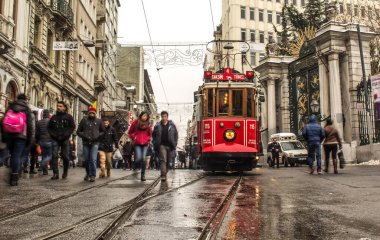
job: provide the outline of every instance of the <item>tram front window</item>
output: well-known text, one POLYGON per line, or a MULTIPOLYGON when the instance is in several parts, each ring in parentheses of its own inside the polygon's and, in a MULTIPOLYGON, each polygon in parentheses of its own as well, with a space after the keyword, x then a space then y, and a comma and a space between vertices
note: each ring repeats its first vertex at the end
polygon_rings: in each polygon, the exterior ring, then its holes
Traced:
POLYGON ((243 110, 243 91, 241 90, 233 90, 232 93, 232 114, 235 116, 242 116, 243 110))
POLYGON ((229 107, 229 97, 228 90, 219 90, 219 97, 218 95, 219 101, 219 115, 228 115, 229 107))

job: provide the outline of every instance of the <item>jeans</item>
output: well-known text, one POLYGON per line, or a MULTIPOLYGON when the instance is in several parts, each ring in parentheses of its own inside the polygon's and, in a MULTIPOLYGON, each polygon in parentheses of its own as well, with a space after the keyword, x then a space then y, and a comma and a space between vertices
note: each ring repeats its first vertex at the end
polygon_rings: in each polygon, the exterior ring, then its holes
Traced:
POLYGON ((145 157, 147 153, 148 148, 147 144, 146 146, 138 145, 136 145, 134 146, 135 150, 135 164, 140 164, 141 168, 141 175, 144 176, 145 176, 145 172, 146 166, 145 157))
POLYGON ((161 172, 161 176, 165 176, 166 178, 167 171, 167 167, 168 159, 170 162, 171 156, 171 152, 170 147, 162 145, 159 148, 159 156, 161 172))
POLYGON ((312 143, 308 143, 308 159, 309 167, 312 168, 313 166, 313 162, 316 155, 317 163, 317 170, 320 171, 321 171, 321 147, 319 142, 310 142, 312 143))
POLYGON ((15 138, 8 141, 7 145, 9 149, 9 151, 11 155, 10 161, 11 173, 16 174, 18 174, 20 170, 22 162, 21 161, 23 151, 25 148, 26 144, 26 140, 24 139, 19 139, 15 138))
POLYGON ((48 162, 52 160, 53 154, 53 140, 41 140, 39 143, 41 148, 42 158, 42 162, 41 162, 43 170, 47 170, 48 168, 48 162))
POLYGON ((64 172, 67 172, 69 167, 69 139, 62 141, 56 141, 54 140, 52 141, 53 145, 53 154, 52 163, 53 173, 55 174, 59 174, 58 163, 58 154, 60 149, 60 155, 63 161, 63 166, 64 172))
POLYGON ((26 145, 22 152, 21 159, 22 166, 26 169, 28 167, 29 161, 29 156, 31 148, 31 145, 28 145, 27 147, 26 145))
POLYGON ((96 177, 97 159, 98 154, 98 150, 99 144, 97 143, 98 144, 87 145, 89 144, 84 144, 83 147, 83 157, 85 162, 86 170, 86 175, 89 177, 96 177))

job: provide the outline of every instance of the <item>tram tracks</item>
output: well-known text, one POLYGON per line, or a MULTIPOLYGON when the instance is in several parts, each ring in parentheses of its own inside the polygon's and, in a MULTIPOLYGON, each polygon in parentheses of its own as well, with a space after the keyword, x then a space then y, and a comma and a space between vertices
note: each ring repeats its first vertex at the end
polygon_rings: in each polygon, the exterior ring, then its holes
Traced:
POLYGON ((160 181, 160 178, 155 179, 145 190, 136 197, 118 206, 106 211, 93 216, 87 218, 76 223, 57 230, 39 237, 33 238, 37 240, 41 240, 50 239, 56 237, 61 236, 72 231, 77 228, 89 223, 102 219, 114 214, 118 214, 107 226, 101 233, 97 235, 94 239, 110 239, 119 231, 119 226, 128 220, 134 213, 137 209, 148 201, 159 196, 161 196, 188 186, 195 183, 203 178, 207 175, 203 174, 197 178, 177 187, 173 188, 153 194, 150 193, 157 185, 160 181))
POLYGON ((239 176, 235 181, 230 188, 228 193, 223 200, 219 205, 216 210, 211 216, 204 227, 203 228, 198 238, 196 239, 200 240, 203 240, 216 239, 217 235, 218 234, 221 227, 224 219, 230 207, 233 200, 237 193, 237 191, 242 180, 242 176, 239 176))
POLYGON ((10 214, 5 214, 7 215, 0 216, 0 223, 26 214, 34 211, 47 206, 54 203, 76 196, 79 194, 86 192, 90 190, 100 188, 108 185, 113 182, 126 179, 137 174, 137 172, 136 172, 126 176, 110 180, 101 184, 96 185, 92 186, 61 196, 57 198, 40 203, 35 205, 10 214))

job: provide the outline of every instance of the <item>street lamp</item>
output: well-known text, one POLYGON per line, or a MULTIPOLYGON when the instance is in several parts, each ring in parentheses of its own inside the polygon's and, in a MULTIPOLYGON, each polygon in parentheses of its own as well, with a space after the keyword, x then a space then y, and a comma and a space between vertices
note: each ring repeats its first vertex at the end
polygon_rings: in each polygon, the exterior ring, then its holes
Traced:
POLYGON ((317 100, 313 99, 310 105, 310 109, 311 108, 313 114, 317 114, 319 111, 319 104, 317 100))

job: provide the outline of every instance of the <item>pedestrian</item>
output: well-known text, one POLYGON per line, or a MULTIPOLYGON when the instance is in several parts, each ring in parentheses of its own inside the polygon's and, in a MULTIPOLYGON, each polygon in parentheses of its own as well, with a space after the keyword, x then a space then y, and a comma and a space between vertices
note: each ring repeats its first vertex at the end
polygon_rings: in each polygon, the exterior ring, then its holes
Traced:
POLYGON ((119 142, 121 147, 122 147, 122 154, 124 162, 123 165, 123 170, 126 170, 128 167, 131 171, 132 169, 132 161, 133 147, 129 137, 124 140, 127 142, 123 143, 122 141, 119 142))
POLYGON ((148 149, 149 142, 151 141, 152 132, 149 119, 150 119, 148 112, 142 111, 139 115, 138 119, 135 120, 131 125, 128 131, 128 133, 133 142, 134 150, 134 165, 139 164, 141 167, 141 181, 145 181, 145 172, 146 164, 145 159, 148 149))
POLYGON ((272 153, 271 154, 271 167, 274 168, 276 163, 277 167, 278 169, 279 167, 279 157, 281 149, 281 147, 279 143, 277 142, 276 138, 273 138, 273 142, 268 145, 268 152, 272 153))
POLYGON ((49 133, 48 129, 49 121, 49 114, 50 116, 49 110, 45 109, 43 111, 43 119, 39 120, 36 125, 36 142, 40 145, 41 149, 42 159, 41 163, 43 176, 44 175, 48 175, 48 162, 52 160, 53 152, 53 140, 49 133))
POLYGON ((159 153, 160 166, 161 170, 161 180, 166 182, 167 176, 167 165, 171 158, 171 151, 175 150, 177 145, 178 139, 178 133, 177 129, 175 125, 172 121, 168 119, 168 112, 162 110, 161 115, 161 121, 156 124, 154 128, 153 135, 153 142, 155 151, 159 153))
POLYGON ((324 131, 321 126, 317 123, 317 118, 315 115, 311 115, 309 119, 309 123, 304 127, 302 135, 307 142, 308 150, 308 161, 310 170, 310 174, 314 174, 314 165, 313 167, 315 156, 317 160, 317 172, 319 175, 322 174, 321 169, 321 143, 325 136, 324 131))
POLYGON ((100 177, 103 178, 105 177, 105 165, 107 165, 107 177, 111 177, 112 157, 114 149, 118 147, 118 142, 117 135, 115 130, 111 125, 110 127, 110 122, 106 117, 104 120, 103 118, 104 133, 100 139, 99 150, 100 166, 101 170, 100 177))
POLYGON ((101 120, 96 117, 96 108, 90 106, 88 110, 88 115, 83 118, 80 123, 77 130, 77 135, 82 138, 83 148, 83 152, 84 164, 86 168, 86 174, 84 180, 87 181, 94 182, 95 180, 96 174, 97 160, 99 144, 99 140, 101 139, 104 134, 104 126, 101 120))
POLYGON ((324 127, 325 135, 325 139, 323 145, 325 153, 325 168, 324 170, 327 174, 328 172, 330 153, 332 154, 333 163, 334 169, 334 174, 338 174, 337 162, 337 158, 338 146, 340 150, 342 148, 342 144, 338 130, 333 124, 332 118, 328 118, 326 121, 326 126, 324 127))
POLYGON ((23 149, 21 160, 22 158, 23 171, 20 169, 19 175, 21 176, 22 172, 24 173, 28 173, 28 166, 30 163, 30 174, 37 174, 37 172, 34 168, 36 164, 38 157, 36 150, 35 136, 36 130, 36 113, 34 110, 31 115, 32 121, 31 119, 32 132, 31 143, 23 149))
POLYGON ((63 170, 62 179, 67 178, 69 165, 69 140, 76 127, 72 115, 68 113, 68 107, 64 101, 58 101, 56 114, 51 117, 49 121, 48 127, 48 131, 52 139, 53 147, 53 154, 52 161, 51 165, 53 170, 53 176, 50 178, 53 180, 59 179, 59 165, 58 167, 59 154, 63 161, 63 170))
POLYGON ((10 185, 14 186, 18 185, 19 173, 22 164, 21 159, 23 150, 31 144, 33 135, 32 130, 33 132, 33 121, 31 109, 28 107, 27 98, 26 94, 20 94, 15 101, 11 103, 5 114, 2 124, 3 128, 3 133, 6 140, 9 151, 11 155, 10 162, 11 171, 10 176, 10 185))
POLYGON ((75 168, 76 165, 75 160, 77 159, 76 152, 76 143, 74 139, 75 138, 72 138, 69 143, 69 150, 70 152, 69 156, 72 167, 75 168))

